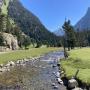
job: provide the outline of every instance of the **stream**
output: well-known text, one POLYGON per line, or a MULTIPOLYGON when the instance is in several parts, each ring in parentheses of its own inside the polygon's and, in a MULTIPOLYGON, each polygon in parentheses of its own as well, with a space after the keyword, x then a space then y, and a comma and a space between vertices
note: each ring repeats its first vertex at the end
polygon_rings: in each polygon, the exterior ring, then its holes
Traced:
MULTIPOLYGON (((53 52, 46 54, 35 60, 29 60, 28 63, 27 61, 25 67, 24 68, 20 67, 18 67, 19 75, 18 73, 19 80, 21 77, 21 81, 19 84, 18 82, 15 86, 13 83, 13 85, 6 88, 7 87, 3 88, 1 86, 0 90, 66 90, 66 87, 63 85, 59 84, 57 80, 56 73, 59 72, 58 65, 57 67, 58 60, 61 60, 59 59, 65 57, 63 56, 63 52, 59 51, 55 51, 57 52, 53 52), (22 73, 20 73, 19 69, 20 71, 22 68, 22 73), (18 84, 18 86, 16 85, 18 84)), ((13 76, 15 76, 14 74, 13 76)), ((10 78, 10 75, 9 76, 10 78)))

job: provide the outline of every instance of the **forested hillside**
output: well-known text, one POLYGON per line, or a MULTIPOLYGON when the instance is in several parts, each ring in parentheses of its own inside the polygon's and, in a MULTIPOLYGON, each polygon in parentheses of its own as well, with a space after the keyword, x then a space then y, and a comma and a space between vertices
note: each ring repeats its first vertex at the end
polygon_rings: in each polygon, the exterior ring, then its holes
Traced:
POLYGON ((30 37, 32 40, 33 41, 39 44, 39 45, 43 44, 47 44, 49 46, 59 46, 61 45, 60 40, 60 38, 56 36, 52 33, 48 31, 37 17, 29 11, 23 7, 19 0, 11 0, 9 4, 8 11, 8 13, 9 17, 13 19, 13 20, 16 24, 17 25, 18 25, 23 32, 27 35, 30 36, 30 37))

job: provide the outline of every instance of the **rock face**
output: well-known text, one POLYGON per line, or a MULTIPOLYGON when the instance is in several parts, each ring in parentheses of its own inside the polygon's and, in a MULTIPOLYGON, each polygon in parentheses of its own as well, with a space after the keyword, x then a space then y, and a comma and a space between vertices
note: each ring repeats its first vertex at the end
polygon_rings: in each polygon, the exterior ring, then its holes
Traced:
POLYGON ((14 50, 18 49, 19 48, 17 38, 15 37, 11 34, 6 33, 2 33, 3 39, 4 37, 4 41, 5 47, 6 45, 9 49, 14 50))
POLYGON ((90 30, 90 7, 89 7, 86 14, 85 15, 85 16, 80 19, 75 26, 76 31, 78 28, 80 31, 84 30, 88 30, 86 29, 90 30))

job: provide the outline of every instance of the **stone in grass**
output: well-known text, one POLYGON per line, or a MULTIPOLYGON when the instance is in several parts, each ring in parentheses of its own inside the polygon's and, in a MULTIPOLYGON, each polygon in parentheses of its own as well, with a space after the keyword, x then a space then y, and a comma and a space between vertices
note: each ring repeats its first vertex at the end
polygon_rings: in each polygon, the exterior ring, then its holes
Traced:
POLYGON ((72 89, 78 86, 78 82, 73 78, 69 80, 68 83, 68 87, 72 89))

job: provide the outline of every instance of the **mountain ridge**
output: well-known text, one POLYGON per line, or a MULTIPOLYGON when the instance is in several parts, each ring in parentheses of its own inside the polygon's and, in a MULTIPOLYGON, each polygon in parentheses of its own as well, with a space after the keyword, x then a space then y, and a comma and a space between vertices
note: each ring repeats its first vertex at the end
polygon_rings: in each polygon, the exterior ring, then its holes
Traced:
POLYGON ((79 29, 81 31, 86 30, 90 30, 90 7, 88 7, 88 9, 85 15, 77 22, 75 26, 75 30, 79 29))

